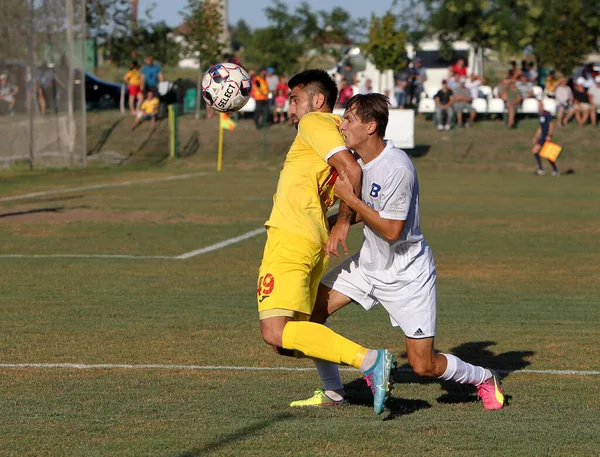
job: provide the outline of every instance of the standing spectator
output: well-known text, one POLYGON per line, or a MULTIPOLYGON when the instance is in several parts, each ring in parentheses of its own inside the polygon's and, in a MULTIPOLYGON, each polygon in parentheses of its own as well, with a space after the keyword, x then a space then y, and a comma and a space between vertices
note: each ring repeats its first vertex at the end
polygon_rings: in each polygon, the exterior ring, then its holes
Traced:
POLYGON ((574 103, 573 108, 566 117, 563 124, 567 124, 574 114, 580 128, 583 127, 587 121, 591 114, 592 106, 588 92, 584 86, 585 80, 583 77, 578 77, 574 86, 573 95, 573 99, 574 103))
POLYGON ((521 103, 522 99, 521 95, 518 89, 517 89, 515 81, 512 80, 506 84, 501 98, 505 101, 508 112, 507 128, 516 128, 515 121, 517 111, 521 103))
POLYGON ((384 92, 384 94, 388 99, 388 101, 390 108, 395 109, 399 107, 398 103, 395 97, 391 95, 391 91, 388 89, 387 88, 384 92))
POLYGON ((137 61, 133 61, 130 66, 130 70, 125 74, 124 79, 125 83, 128 85, 129 99, 129 106, 131 114, 136 114, 136 109, 142 101, 143 97, 141 89, 141 75, 137 61))
POLYGON ((284 93, 285 97, 287 98, 289 93, 289 89, 287 77, 286 75, 282 75, 279 80, 279 82, 277 86, 277 90, 281 89, 284 93))
POLYGON ((19 92, 19 88, 17 86, 10 83, 7 78, 7 74, 3 73, 0 76, 0 102, 2 106, 2 113, 6 113, 11 116, 14 115, 14 109, 16 100, 15 95, 19 92), (6 106, 6 111, 4 110, 4 106, 6 106))
MULTIPOLYGON (((481 97, 479 89, 485 82, 484 78, 479 78, 476 74, 472 73, 469 79, 465 83, 465 87, 470 90, 472 99, 479 98, 481 97)), ((487 98, 486 94, 483 98, 487 98)))
POLYGON ((459 79, 461 77, 467 77, 467 68, 465 65, 465 61, 463 58, 459 58, 456 63, 452 66, 449 69, 452 75, 458 75, 459 79))
POLYGON ((274 113, 273 111, 274 118, 273 123, 285 123, 285 105, 287 100, 287 96, 283 88, 277 88, 274 99, 274 113))
POLYGON ((546 97, 551 98, 555 98, 555 93, 558 86, 559 80, 560 79, 556 77, 556 73, 553 69, 548 75, 545 82, 544 92, 546 97))
POLYGON ((442 80, 442 89, 439 90, 434 97, 436 104, 436 111, 435 116, 438 130, 450 130, 453 113, 453 107, 454 99, 452 90, 448 88, 447 80, 442 80), (446 115, 445 124, 442 124, 444 114, 446 115))
POLYGON ((268 67, 266 71, 266 75, 265 80, 266 80, 269 93, 268 95, 269 105, 274 108, 275 105, 275 96, 278 84, 279 84, 279 77, 275 73, 274 68, 268 67))
POLYGON ((357 77, 356 73, 353 69, 353 67, 351 63, 350 62, 346 62, 343 69, 342 69, 337 72, 341 75, 342 79, 346 81, 348 86, 352 87, 353 86, 357 84, 357 77))
POLYGON ((515 87, 516 87, 520 94, 522 99, 534 97, 533 90, 533 86, 529 80, 527 74, 521 73, 519 80, 515 83, 515 87))
POLYGON ((557 104, 557 126, 560 127, 567 123, 563 124, 563 115, 568 114, 571 109, 573 101, 573 94, 571 89, 567 83, 567 78, 563 77, 559 79, 559 81, 555 91, 555 96, 557 104))
POLYGON ((50 101, 56 112, 57 108, 55 93, 56 93, 55 84, 55 74, 52 64, 44 63, 39 67, 37 78, 38 97, 40 105, 40 112, 45 115, 50 101))
POLYGON ((132 130, 136 128, 143 120, 151 120, 153 128, 155 125, 159 107, 159 99, 155 97, 153 91, 147 91, 145 100, 141 104, 138 109, 135 120, 131 128, 132 130))
POLYGON ((402 75, 395 79, 394 95, 396 99, 398 107, 401 109, 403 109, 406 103, 406 90, 408 83, 405 77, 402 75))
POLYGON ((375 91, 373 88, 372 82, 371 79, 367 79, 364 84, 360 87, 359 92, 360 94, 364 94, 376 92, 375 91))
POLYGON ((600 110, 600 74, 595 77, 595 85, 588 89, 588 94, 590 98, 591 110, 591 119, 593 126, 597 126, 597 110, 600 110))
MULTIPOLYGON (((546 141, 552 141, 553 125, 552 115, 544 109, 542 101, 538 101, 539 111, 539 121, 540 125, 537 129, 532 141, 533 145, 532 152, 536 160, 538 167, 535 173, 537 175, 541 175, 545 174, 541 163, 540 152, 543 146, 546 141)), ((560 177, 560 173, 554 162, 548 160, 553 169, 552 176, 560 177)))
POLYGON ((421 61, 419 58, 415 58, 413 65, 409 70, 409 81, 407 89, 407 104, 412 105, 414 102, 414 105, 418 106, 425 82, 427 81, 427 75, 426 70, 423 66, 421 61))
POLYGON ((538 85, 538 72, 535 67, 535 65, 533 62, 529 62, 528 67, 528 79, 530 83, 534 85, 538 85))
POLYGON ((154 94, 158 93, 158 84, 164 80, 163 74, 160 65, 154 63, 153 57, 150 55, 145 57, 145 64, 142 68, 141 73, 141 86, 145 92, 149 91, 153 91, 154 94))
POLYGON ((256 102, 256 107, 254 115, 254 120, 256 128, 259 129, 267 126, 268 120, 268 113, 269 109, 268 100, 268 86, 266 80, 266 69, 262 68, 260 71, 259 75, 254 76, 252 83, 252 96, 256 102))
POLYGON ((337 103, 337 107, 345 108, 347 103, 354 94, 352 87, 348 83, 346 79, 342 79, 340 83, 339 90, 338 89, 339 94, 337 103))
POLYGON ((463 127, 463 112, 469 112, 469 119, 464 126, 471 127, 477 114, 471 104, 472 100, 471 91, 465 86, 466 78, 464 77, 460 79, 460 85, 457 89, 453 91, 454 99, 454 103, 453 107, 457 115, 457 122, 460 127, 463 127))

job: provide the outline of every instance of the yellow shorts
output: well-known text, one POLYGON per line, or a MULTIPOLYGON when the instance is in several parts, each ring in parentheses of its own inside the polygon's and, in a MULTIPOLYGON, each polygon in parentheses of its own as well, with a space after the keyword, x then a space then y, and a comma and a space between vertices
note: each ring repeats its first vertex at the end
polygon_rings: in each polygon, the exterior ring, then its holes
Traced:
POLYGON ((261 320, 269 317, 284 316, 291 317, 297 320, 305 320, 309 317, 313 310, 319 283, 326 270, 328 261, 322 248, 314 243, 302 237, 280 229, 269 227, 267 231, 267 240, 260 269, 257 287, 257 296, 259 316, 261 320))

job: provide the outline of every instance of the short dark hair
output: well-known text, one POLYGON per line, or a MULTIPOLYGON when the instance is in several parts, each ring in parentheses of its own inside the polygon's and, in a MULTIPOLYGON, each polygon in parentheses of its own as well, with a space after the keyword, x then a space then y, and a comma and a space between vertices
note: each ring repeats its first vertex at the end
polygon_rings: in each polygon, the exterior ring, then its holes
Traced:
POLYGON ((353 96, 348 102, 346 106, 346 111, 354 111, 355 115, 364 123, 368 122, 375 121, 377 125, 377 132, 379 136, 384 137, 387 126, 389 115, 389 107, 390 103, 388 97, 382 94, 376 93, 370 93, 366 94, 358 94, 353 96))
POLYGON ((333 110, 338 96, 338 90, 335 82, 326 71, 318 69, 313 69, 304 71, 293 76, 288 83, 288 87, 292 90, 297 86, 301 88, 310 87, 315 89, 317 93, 324 95, 325 99, 325 103, 329 109, 333 110))

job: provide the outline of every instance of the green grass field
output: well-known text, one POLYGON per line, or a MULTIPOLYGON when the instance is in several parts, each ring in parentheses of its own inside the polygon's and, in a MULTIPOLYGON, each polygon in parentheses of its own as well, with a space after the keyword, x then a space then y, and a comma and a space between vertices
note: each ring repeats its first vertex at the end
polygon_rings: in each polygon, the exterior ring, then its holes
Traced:
MULTIPOLYGON (((403 367, 383 418, 373 415, 370 392, 356 370, 342 372, 352 406, 335 409, 289 409, 289 402, 309 395, 319 386, 316 371, 283 370, 313 367, 310 361, 278 357, 261 341, 255 302, 255 281, 264 242, 263 234, 185 260, 173 258, 258 229, 267 218, 285 147, 293 132, 283 126, 271 129, 269 157, 262 157, 260 138, 251 139, 252 129, 236 129, 228 138, 225 172, 215 173, 212 151, 157 166, 26 172, 3 172, 0 176, 0 322, 0 387, 3 393, 0 421, 0 456, 442 456, 525 455, 598 456, 600 441, 600 337, 600 281, 600 213, 599 162, 592 132, 570 128, 562 164, 577 169, 574 175, 533 177, 528 147, 532 131, 518 130, 510 139, 498 123, 449 134, 435 132, 428 121, 418 121, 417 144, 427 146, 415 161, 421 180, 422 228, 435 254, 438 271, 438 349, 502 371, 508 406, 499 411, 484 411, 473 389, 417 378, 407 370, 403 334, 393 329, 381 308, 368 313, 353 305, 331 318, 332 328, 364 345, 388 347, 399 356, 403 367), (124 364, 119 368, 9 367, 5 364, 124 364), (253 148, 235 148, 236 139, 255 142, 253 148), (9 198, 35 192, 47 193, 24 199, 9 198), (138 180, 155 180, 119 186, 115 184, 138 180), (164 178, 192 174, 176 181, 164 178), (84 188, 109 183, 115 187, 84 188), (58 189, 83 188, 60 193, 58 189)), ((359 247, 361 234, 357 226, 350 235, 353 252, 359 247)))

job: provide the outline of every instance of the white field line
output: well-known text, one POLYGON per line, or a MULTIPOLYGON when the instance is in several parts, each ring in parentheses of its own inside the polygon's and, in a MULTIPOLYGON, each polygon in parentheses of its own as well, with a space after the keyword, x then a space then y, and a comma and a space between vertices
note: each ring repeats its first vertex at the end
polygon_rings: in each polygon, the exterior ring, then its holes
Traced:
MULTIPOLYGON (((47 369, 67 369, 84 370, 88 369, 103 370, 179 370, 202 371, 266 371, 271 372, 275 371, 284 372, 307 372, 317 370, 313 367, 300 368, 298 367, 262 367, 240 366, 218 366, 163 364, 86 364, 64 363, 17 363, 13 364, 5 363, 0 363, 0 369, 26 369, 30 368, 47 369)), ((534 370, 530 369, 510 370, 494 370, 499 373, 504 374, 534 374, 563 376, 567 375, 580 376, 600 376, 600 371, 556 370, 534 370)), ((339 371, 358 371, 353 368, 341 367, 339 371)), ((398 371, 405 372, 413 372, 408 368, 399 368, 398 371)))
POLYGON ((265 227, 253 230, 237 237, 231 238, 203 248, 185 253, 178 256, 142 255, 110 254, 33 254, 29 255, 25 254, 12 254, 0 255, 0 258, 22 258, 26 259, 47 258, 80 258, 84 259, 88 258, 113 259, 155 259, 178 260, 183 260, 220 249, 258 235, 265 232, 265 227))
POLYGON ((167 181, 180 180, 205 175, 208 173, 202 172, 192 173, 156 178, 151 178, 110 183, 60 189, 36 192, 14 196, 0 198, 0 202, 4 202, 53 195, 92 190, 128 186, 136 184, 153 183, 167 181))

